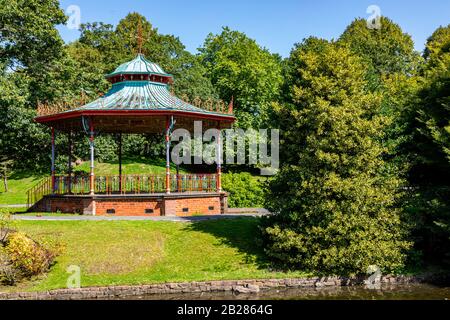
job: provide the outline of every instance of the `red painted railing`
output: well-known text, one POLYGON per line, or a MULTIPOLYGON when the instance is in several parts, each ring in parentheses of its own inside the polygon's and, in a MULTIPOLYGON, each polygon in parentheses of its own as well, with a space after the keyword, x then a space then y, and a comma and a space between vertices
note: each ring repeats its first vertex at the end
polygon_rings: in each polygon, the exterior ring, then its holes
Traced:
MULTIPOLYGON (((105 176, 95 176, 94 185, 95 194, 105 195, 122 194, 149 194, 166 193, 166 188, 165 175, 109 175, 105 176)), ((53 194, 60 195, 86 195, 90 194, 89 175, 84 176, 55 176, 54 190, 52 190, 52 181, 51 177, 46 178, 40 182, 34 187, 27 191, 27 196, 28 200, 27 204, 29 208, 47 195, 53 194)), ((216 180, 217 174, 172 174, 170 180, 170 192, 175 193, 198 192, 217 192, 216 180)))

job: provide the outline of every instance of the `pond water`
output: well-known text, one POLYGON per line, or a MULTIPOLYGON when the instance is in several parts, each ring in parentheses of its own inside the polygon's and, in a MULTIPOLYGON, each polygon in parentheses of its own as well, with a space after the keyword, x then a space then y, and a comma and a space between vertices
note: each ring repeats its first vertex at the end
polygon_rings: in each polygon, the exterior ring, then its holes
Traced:
POLYGON ((428 284, 404 284, 402 285, 386 285, 376 288, 369 288, 364 286, 321 288, 303 288, 275 289, 265 290, 255 294, 237 294, 229 292, 177 294, 138 296, 125 299, 142 300, 245 300, 270 300, 274 299, 289 300, 417 300, 450 300, 450 286, 440 286, 428 284))

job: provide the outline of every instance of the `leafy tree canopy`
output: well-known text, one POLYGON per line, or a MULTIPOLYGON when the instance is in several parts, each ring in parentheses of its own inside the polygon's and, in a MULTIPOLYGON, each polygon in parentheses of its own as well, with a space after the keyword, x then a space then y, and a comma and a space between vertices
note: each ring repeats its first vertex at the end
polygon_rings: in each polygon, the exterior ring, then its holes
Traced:
POLYGON ((267 199, 268 208, 277 214, 263 223, 263 232, 267 253, 273 258, 292 267, 330 274, 352 274, 365 273, 370 265, 376 265, 386 272, 397 270, 404 265, 405 251, 410 245, 405 240, 400 211, 394 207, 398 200, 397 189, 400 182, 395 175, 387 174, 382 156, 385 150, 379 141, 389 120, 379 113, 381 102, 380 96, 366 91, 367 83, 365 79, 366 70, 362 61, 347 48, 319 39, 311 38, 296 46, 290 55, 291 75, 291 103, 288 108, 279 108, 283 137, 282 144, 284 165, 279 175, 271 182, 267 199))
POLYGON ((277 98, 282 81, 280 59, 257 44, 255 40, 249 38, 243 33, 225 27, 220 35, 209 34, 204 43, 203 47, 199 49, 201 58, 213 85, 217 90, 221 99, 229 102, 234 97, 235 109, 241 127, 258 127, 261 123, 261 118, 269 104, 277 98))
POLYGON ((63 42, 54 25, 66 23, 66 17, 60 8, 58 0, 0 0, 0 62, 11 68, 23 67, 29 69, 29 72, 41 72, 45 68, 57 57, 61 56, 61 49, 63 42))
POLYGON ((420 56, 414 49, 414 44, 411 36, 403 32, 399 25, 395 23, 387 17, 380 17, 380 29, 371 29, 367 27, 367 21, 364 19, 356 19, 349 25, 341 36, 339 42, 349 45, 352 51, 363 58, 364 63, 367 64, 369 70, 368 77, 370 79, 371 85, 376 87, 382 75, 398 73, 409 75, 415 73, 420 63, 420 56))
POLYGON ((84 64, 91 62, 87 67, 93 71, 97 68, 98 75, 112 72, 119 64, 133 59, 140 50, 151 61, 158 64, 167 72, 173 75, 175 79, 174 88, 175 93, 179 95, 187 95, 191 100, 198 96, 205 99, 216 96, 215 92, 210 80, 205 76, 206 71, 197 57, 186 51, 185 47, 178 38, 172 35, 163 35, 158 32, 145 17, 137 13, 130 13, 118 23, 117 27, 99 22, 81 25, 81 35, 79 41, 73 44, 77 49, 72 51, 72 57, 84 64), (95 53, 95 61, 85 59, 90 53, 95 53), (138 42, 141 41, 141 49, 138 42))

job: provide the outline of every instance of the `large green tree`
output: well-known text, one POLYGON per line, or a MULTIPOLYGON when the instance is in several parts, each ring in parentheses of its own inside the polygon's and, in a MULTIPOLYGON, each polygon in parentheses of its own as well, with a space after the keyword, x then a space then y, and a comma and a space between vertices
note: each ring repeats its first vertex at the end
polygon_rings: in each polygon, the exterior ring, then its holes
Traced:
POLYGON ((29 99, 30 95, 29 90, 29 80, 21 75, 13 74, 4 74, 0 76, 0 116, 0 158, 3 161, 11 161, 15 168, 35 168, 43 163, 48 162, 49 146, 48 132, 32 120, 37 114, 32 108, 28 107, 29 99))
POLYGON ((423 103, 420 112, 420 121, 426 125, 427 129, 424 135, 433 140, 435 146, 441 151, 441 155, 445 155, 445 159, 435 160, 441 163, 448 168, 450 156, 450 135, 449 137, 450 118, 450 25, 438 28, 428 40, 424 54, 426 62, 423 74, 427 82, 423 92, 422 91, 423 103))
POLYGON ((10 68, 18 68, 23 67, 29 72, 40 72, 57 57, 61 55, 61 47, 63 43, 54 25, 65 23, 66 17, 60 8, 58 0, 0 0, 0 61, 10 68))
POLYGON ((128 61, 134 58, 140 50, 149 60, 160 65, 165 71, 173 75, 175 79, 174 86, 174 92, 178 95, 185 95, 192 100, 197 96, 203 99, 215 98, 216 94, 211 82, 206 76, 206 70, 202 65, 199 58, 188 52, 178 38, 172 35, 160 34, 145 17, 138 13, 130 13, 118 23, 116 29, 111 25, 97 22, 81 25, 81 35, 79 41, 73 44, 77 49, 73 51, 72 57, 81 63, 86 65, 86 59, 92 52, 97 59, 88 58, 90 69, 97 68, 100 75, 111 72, 121 63, 128 61))
POLYGON ((380 114, 381 99, 378 94, 367 92, 366 70, 363 60, 355 56, 348 48, 319 39, 311 38, 296 46, 289 59, 290 102, 283 108, 277 109, 282 131, 282 169, 271 183, 267 197, 267 206, 275 215, 265 220, 262 226, 266 253, 271 257, 288 266, 329 274, 365 274, 369 266, 376 265, 385 272, 398 270, 404 266, 405 251, 411 246, 404 238, 405 233, 401 220, 402 213, 396 206, 398 198, 398 188, 401 181, 387 170, 383 157, 386 150, 380 142, 384 128, 389 124, 389 118, 380 114))
POLYGON ((389 75, 398 73, 410 75, 414 73, 418 67, 420 62, 420 56, 414 49, 414 43, 410 35, 404 33, 399 25, 395 23, 387 17, 380 17, 380 28, 368 28, 366 19, 356 19, 350 24, 339 38, 339 42, 350 46, 351 50, 362 58, 364 63, 368 69, 369 82, 371 86, 379 85, 383 75, 389 75))
POLYGON ((271 102, 277 99, 282 81, 280 58, 272 54, 267 50, 258 45, 255 40, 249 38, 243 33, 226 28, 219 35, 209 34, 200 50, 200 55, 207 70, 207 74, 219 94, 220 98, 226 101, 234 100, 235 112, 238 118, 238 124, 242 127, 257 127, 261 125, 265 113, 271 102))
POLYGON ((366 89, 380 93, 383 98, 380 112, 393 120, 391 124, 386 130, 387 134, 384 138, 384 145, 389 148, 389 158, 393 166, 405 174, 413 161, 406 149, 412 137, 412 122, 414 121, 417 103, 417 94, 420 87, 421 79, 417 75, 421 67, 422 60, 419 53, 415 51, 413 41, 410 35, 404 33, 400 26, 386 17, 380 17, 380 28, 368 28, 366 19, 355 19, 346 29, 339 39, 339 43, 348 46, 357 55, 362 58, 368 71, 366 76, 369 84, 366 89))
POLYGON ((428 261, 443 262, 450 263, 450 138, 450 25, 438 28, 427 41, 424 57, 426 62, 422 75, 424 83, 419 95, 419 99, 416 117, 414 124, 416 130, 410 148, 415 156, 416 160, 410 172, 412 180, 418 187, 411 211, 416 222, 414 233, 418 247, 422 249, 428 261))
POLYGON ((37 168, 48 156, 48 132, 33 121, 36 114, 37 101, 50 101, 60 96, 58 85, 51 80, 66 75, 59 75, 60 61, 63 56, 63 42, 56 28, 57 25, 65 22, 66 18, 57 1, 50 0, 40 1, 29 1, 14 0, 0 2, 0 63, 1 67, 0 82, 0 92, 2 92, 0 99, 0 157, 14 161, 15 167, 28 167, 37 168))

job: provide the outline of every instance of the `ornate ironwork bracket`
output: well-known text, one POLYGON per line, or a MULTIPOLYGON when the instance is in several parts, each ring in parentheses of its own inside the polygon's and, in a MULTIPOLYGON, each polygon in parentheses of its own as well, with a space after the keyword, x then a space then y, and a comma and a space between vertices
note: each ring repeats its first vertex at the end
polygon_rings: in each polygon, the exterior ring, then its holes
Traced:
POLYGON ((93 120, 90 118, 88 118, 84 116, 82 116, 81 121, 82 121, 82 125, 84 132, 88 135, 90 135, 90 122, 93 120))
POLYGON ((83 130, 87 136, 92 136, 90 135, 97 136, 100 134, 100 131, 95 131, 91 132, 92 124, 92 118, 84 116, 81 117, 83 118, 81 118, 83 130))
POLYGON ((172 136, 174 125, 175 127, 176 121, 173 116, 171 116, 170 121, 170 123, 167 129, 166 130, 165 134, 169 136, 170 137, 172 136))

